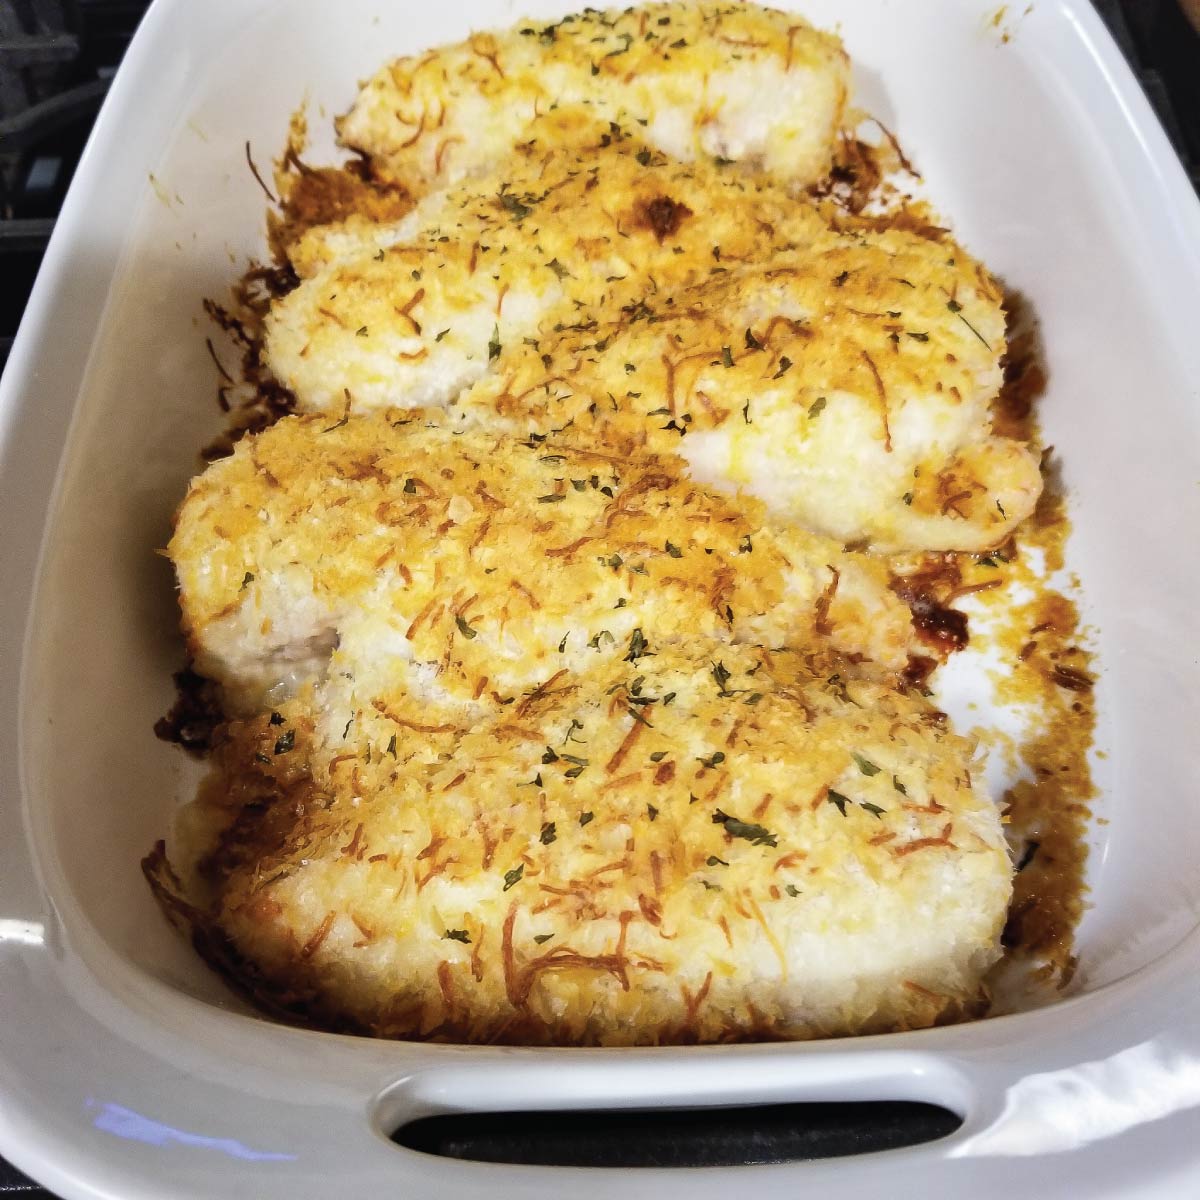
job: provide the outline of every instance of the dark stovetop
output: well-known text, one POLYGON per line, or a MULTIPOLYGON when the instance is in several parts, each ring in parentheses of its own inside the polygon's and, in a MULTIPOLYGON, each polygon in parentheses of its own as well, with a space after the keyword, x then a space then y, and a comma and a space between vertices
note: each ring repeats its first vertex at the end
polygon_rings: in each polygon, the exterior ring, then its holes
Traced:
MULTIPOLYGON (((59 208, 103 95, 149 0, 0 0, 0 370, 7 356, 59 208)), ((1093 0, 1133 65, 1199 192, 1200 188, 1200 41, 1174 0, 1093 0)), ((798 1143, 795 1127, 777 1116, 755 1128, 756 1156, 795 1157, 798 1143)), ((443 1136, 442 1153, 472 1153, 472 1138, 482 1158, 497 1136, 494 1122, 443 1136)), ((820 1153, 846 1152, 862 1144, 850 1112, 840 1138, 821 1121, 820 1153)), ((894 1113, 895 1119, 909 1122, 910 1142, 941 1134, 945 1113, 894 1113)), ((0 1159, 0 1193, 47 1198, 51 1196, 0 1159)), ((568 1120, 556 1134, 566 1156, 586 1152, 568 1120)), ((679 1161, 681 1132, 660 1131, 676 1142, 659 1150, 665 1161, 679 1161)), ((505 1132, 510 1148, 518 1144, 505 1132)))

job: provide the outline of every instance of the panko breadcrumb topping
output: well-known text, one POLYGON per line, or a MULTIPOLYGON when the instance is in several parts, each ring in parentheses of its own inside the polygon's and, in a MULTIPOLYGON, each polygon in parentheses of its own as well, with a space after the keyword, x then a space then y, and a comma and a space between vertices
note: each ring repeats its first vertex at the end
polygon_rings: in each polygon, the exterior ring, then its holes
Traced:
MULTIPOLYGON (((869 148, 843 130, 849 65, 838 40, 789 13, 702 1, 536 20, 390 63, 364 85, 339 134, 362 158, 343 171, 309 167, 291 142, 277 178, 287 205, 270 230, 277 256, 244 320, 214 310, 244 343, 248 378, 270 393, 187 492, 171 544, 189 653, 223 706, 208 780, 184 815, 170 859, 162 842, 144 863, 154 894, 212 964, 268 1011, 327 1029, 439 1040, 610 1045, 828 1036, 920 1027, 982 1014, 1007 918, 1061 945, 1072 914, 1036 897, 1011 914, 1013 867, 998 808, 979 787, 976 750, 926 698, 928 673, 969 636, 955 600, 990 588, 982 563, 1014 562, 1013 535, 1037 508, 1043 485, 1030 427, 997 406, 1007 341, 1001 287, 925 210, 872 211, 869 148)), ((1012 798, 1023 832, 1036 827, 1026 793, 1012 798)), ((1088 674, 1056 659, 1062 687, 1088 674)))
POLYGON ((354 694, 345 729, 330 727, 320 687, 226 730, 216 761, 237 787, 227 794, 228 824, 204 870, 217 885, 208 927, 219 931, 229 960, 253 965, 247 978, 261 1001, 325 1025, 384 1034, 471 1040, 617 1044, 823 1035, 921 1026, 978 1009, 980 973, 992 960, 1008 897, 1009 865, 995 808, 970 789, 969 749, 925 703, 878 684, 843 678, 819 653, 722 646, 697 637, 685 650, 639 642, 585 674, 562 670, 479 719, 427 729, 391 710, 387 680, 340 657, 354 694))

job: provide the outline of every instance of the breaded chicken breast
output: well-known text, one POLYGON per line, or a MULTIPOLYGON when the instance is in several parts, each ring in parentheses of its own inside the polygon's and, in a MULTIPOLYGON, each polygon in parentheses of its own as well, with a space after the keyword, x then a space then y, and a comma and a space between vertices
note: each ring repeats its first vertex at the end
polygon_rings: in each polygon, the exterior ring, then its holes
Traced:
MULTIPOLYGON (((910 612, 891 590, 883 562, 797 530, 774 528, 753 499, 737 504, 688 479, 675 458, 628 458, 535 437, 526 442, 495 434, 444 429, 427 416, 412 414, 395 424, 382 417, 291 417, 242 442, 195 481, 180 511, 169 551, 178 573, 184 632, 199 671, 223 684, 232 707, 248 712, 328 675, 335 693, 343 671, 390 680, 392 713, 426 728, 476 717, 562 671, 583 672, 602 662, 622 659, 640 642, 675 644, 697 638, 776 645, 808 643, 819 635, 881 677, 901 671, 916 648, 910 612)), ((346 719, 339 707, 333 721, 338 730, 346 719)))
MULTIPOLYGON (((428 754, 428 734, 390 715, 390 696, 358 680, 357 716, 331 738, 318 690, 230 728, 217 759, 225 827, 204 869, 210 893, 201 941, 260 1002, 330 1027, 390 1036, 485 1041, 621 1044, 836 1035, 924 1026, 978 1009, 981 974, 997 958, 1011 871, 996 809, 970 788, 969 747, 922 701, 866 681, 844 679, 820 653, 771 652, 696 638, 685 646, 647 645, 547 680, 509 706, 443 735, 438 756, 428 754)), ((150 860, 150 875, 169 888, 162 859, 150 860)))
POLYGON ((376 169, 418 193, 484 170, 505 159, 528 137, 529 125, 550 110, 579 109, 603 123, 640 127, 648 144, 685 163, 702 157, 746 162, 788 184, 804 187, 829 170, 831 142, 842 117, 848 86, 848 61, 837 37, 817 31, 800 17, 749 4, 661 3, 620 10, 588 10, 553 23, 528 21, 504 32, 475 34, 461 43, 393 61, 365 84, 352 110, 339 124, 346 145, 369 155, 376 169))
POLYGON ((338 413, 458 403, 470 422, 509 430, 616 439, 623 452, 678 453, 701 481, 756 493, 781 519, 821 534, 884 551, 989 549, 1003 542, 1035 506, 1041 487, 1039 464, 1025 445, 991 435, 990 406, 999 391, 1005 335, 1001 290, 983 267, 955 242, 894 229, 839 231, 813 209, 771 185, 712 165, 672 163, 623 130, 609 133, 558 115, 544 120, 526 150, 495 173, 430 196, 400 223, 342 223, 310 231, 291 252, 303 283, 271 308, 266 327, 267 362, 304 408, 338 413))
POLYGON ((722 246, 727 261, 761 261, 810 242, 826 230, 817 212, 770 184, 714 165, 675 163, 647 149, 636 126, 615 130, 556 116, 537 123, 535 140, 489 175, 427 197, 403 221, 378 224, 356 219, 310 230, 289 252, 302 284, 274 304, 266 325, 266 358, 275 376, 294 393, 301 409, 342 412, 349 392, 356 413, 384 407, 418 407, 452 402, 469 383, 488 373, 505 350, 552 329, 588 321, 592 309, 630 304, 649 290, 672 290, 708 276, 714 246, 722 246))
POLYGON ((763 264, 732 264, 675 293, 648 293, 619 310, 513 347, 459 403, 467 422, 519 431, 560 431, 567 442, 609 442, 622 453, 675 452, 686 459, 695 478, 760 497, 775 517, 848 543, 866 543, 876 550, 986 550, 1001 544, 1032 511, 1042 490, 1039 461, 1026 445, 992 434, 989 409, 1001 385, 1005 331, 1001 291, 983 267, 951 241, 935 241, 896 229, 878 233, 830 231, 805 249, 781 253, 763 264))

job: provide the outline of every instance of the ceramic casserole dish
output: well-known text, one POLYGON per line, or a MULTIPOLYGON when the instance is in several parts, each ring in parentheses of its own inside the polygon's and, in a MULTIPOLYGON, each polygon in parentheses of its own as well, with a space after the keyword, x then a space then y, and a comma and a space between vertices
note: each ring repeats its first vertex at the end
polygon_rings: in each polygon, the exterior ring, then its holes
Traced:
POLYGON ((156 0, 125 59, 72 185, 0 389, 0 1153, 66 1198, 252 1195, 263 1200, 361 1194, 526 1197, 792 1195, 867 1197, 897 1188, 943 1195, 1177 1197, 1200 1189, 1200 871, 1200 759, 1191 758, 1200 696, 1194 531, 1200 528, 1200 206, 1135 81, 1087 0, 1036 0, 1024 13, 978 0, 799 0, 793 6, 819 25, 839 28, 854 63, 857 100, 898 132, 964 244, 1031 301, 1041 322, 1051 383, 1040 407, 1045 440, 1060 449, 1074 525, 1068 566, 1078 574, 1101 671, 1088 909, 1077 935, 1079 970, 1071 994, 1050 1005, 970 1024, 859 1040, 654 1050, 556 1050, 383 1043, 287 1028, 247 1011, 165 925, 137 866, 197 779, 196 768, 150 732, 168 705, 179 652, 170 566, 157 555, 202 445, 218 430, 200 299, 220 295, 262 246, 262 195, 244 160, 247 141, 267 160, 283 145, 290 114, 304 102, 324 129, 383 59, 570 6, 548 0, 431 6, 325 0, 156 0), (455 1111, 684 1107, 859 1099, 932 1101, 964 1118, 956 1134, 925 1145, 852 1158, 696 1172, 503 1166, 435 1158, 396 1146, 388 1134, 418 1116, 455 1111))

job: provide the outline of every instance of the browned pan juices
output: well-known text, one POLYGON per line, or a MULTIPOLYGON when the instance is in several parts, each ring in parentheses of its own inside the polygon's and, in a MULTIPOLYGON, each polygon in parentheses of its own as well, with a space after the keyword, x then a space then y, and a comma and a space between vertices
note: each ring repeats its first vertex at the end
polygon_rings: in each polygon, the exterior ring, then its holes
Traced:
MULTIPOLYGON (((986 643, 995 647, 1006 669, 996 674, 996 699, 1000 705, 1026 707, 1036 714, 1029 735, 1003 749, 1029 773, 1002 796, 1017 872, 1004 942, 1011 956, 1027 957, 1043 979, 1065 988, 1075 971, 1074 935, 1085 906, 1089 802, 1096 794, 1088 759, 1095 733, 1094 670, 1075 603, 1047 581, 1062 568, 1071 525, 1052 447, 1043 454, 1044 491, 1036 510, 1010 543, 991 555, 926 555, 900 570, 893 588, 909 603, 932 657, 912 662, 908 677, 922 687, 940 660, 980 635, 953 603, 972 593, 987 617, 986 643), (1014 606, 1009 598, 1017 587, 1030 589, 1034 598, 1014 606), (1035 573, 1029 561, 1031 551, 1041 556, 1042 570, 1035 573)), ((916 171, 890 133, 877 148, 847 134, 838 139, 835 165, 829 179, 812 190, 820 205, 836 209, 842 225, 901 228, 938 241, 946 231, 933 209, 902 191, 894 181, 916 171)), ((1020 292, 1007 290, 1008 340, 1003 387, 992 408, 994 428, 1007 437, 1040 442, 1035 406, 1047 387, 1047 371, 1035 314, 1020 292)))

